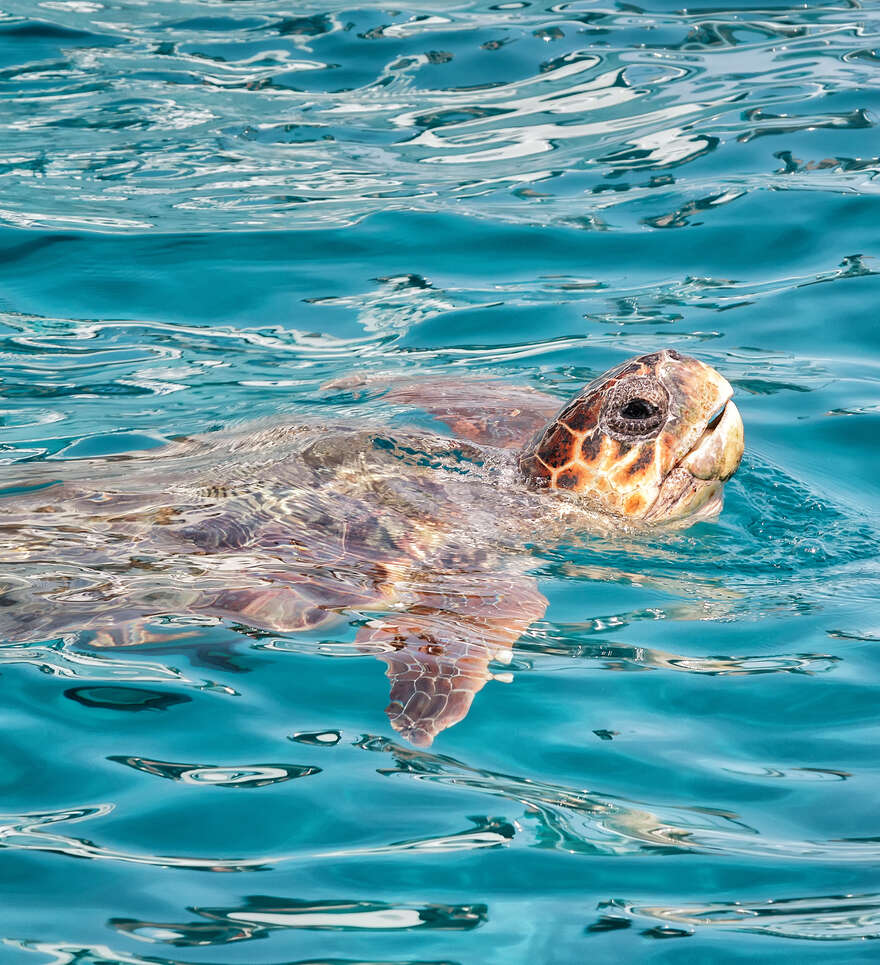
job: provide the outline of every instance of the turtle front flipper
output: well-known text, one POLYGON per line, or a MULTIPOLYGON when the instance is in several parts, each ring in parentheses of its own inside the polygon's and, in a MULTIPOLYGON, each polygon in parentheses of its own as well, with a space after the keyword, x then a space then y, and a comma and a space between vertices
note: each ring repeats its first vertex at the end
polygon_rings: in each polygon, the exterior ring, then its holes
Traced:
POLYGON ((391 701, 386 711, 392 727, 415 746, 429 746, 438 733, 466 717, 476 693, 491 679, 499 677, 489 670, 490 661, 509 663, 513 645, 534 621, 542 617, 548 604, 532 578, 523 575, 442 573, 432 572, 407 582, 407 611, 375 620, 358 632, 357 641, 366 649, 380 649, 376 656, 387 665, 386 675, 391 679, 391 701))
POLYGON ((397 405, 417 408, 446 424, 457 437, 479 444, 504 448, 519 448, 529 441, 559 409, 561 400, 532 388, 514 385, 498 380, 456 379, 427 377, 414 383, 377 375, 351 377, 325 384, 324 389, 354 391, 383 390, 382 400, 397 405))

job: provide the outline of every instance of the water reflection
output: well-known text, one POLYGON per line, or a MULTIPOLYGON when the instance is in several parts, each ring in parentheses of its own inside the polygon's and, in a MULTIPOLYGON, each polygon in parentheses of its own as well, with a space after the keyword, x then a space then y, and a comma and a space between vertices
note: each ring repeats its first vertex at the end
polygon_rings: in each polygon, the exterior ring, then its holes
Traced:
MULTIPOLYGON (((119 423, 105 401, 131 399, 125 418, 150 445, 183 431, 203 431, 217 425, 217 413, 200 411, 197 399, 230 390, 230 408, 223 420, 273 414, 295 394, 300 411, 312 413, 315 403, 351 406, 352 397, 319 391, 321 385, 349 374, 352 354, 362 356, 369 367, 389 370, 398 378, 415 368, 449 375, 448 366, 484 367, 522 362, 527 367, 519 377, 563 397, 575 389, 574 381, 599 375, 597 369, 581 367, 595 349, 640 352, 655 350, 659 339, 703 343, 722 338, 726 327, 715 313, 743 309, 754 303, 792 296, 805 285, 844 283, 873 274, 872 260, 859 255, 829 256, 810 273, 788 273, 763 268, 742 278, 680 276, 637 283, 609 274, 590 277, 528 273, 523 279, 444 285, 409 274, 363 283, 352 293, 339 295, 311 292, 313 306, 353 313, 370 330, 365 336, 344 338, 278 326, 233 328, 141 320, 125 323, 0 312, 0 324, 6 332, 0 366, 8 408, 2 422, 9 448, 0 453, 0 464, 46 457, 85 455, 119 436, 119 423), (609 331, 540 335, 523 340, 494 339, 492 345, 399 345, 411 328, 473 307, 488 311, 502 304, 513 310, 538 309, 557 311, 566 304, 609 331), (162 421, 136 405, 137 398, 179 395, 162 421), (560 373, 534 371, 538 361, 564 367, 560 373), (637 331, 651 324, 676 326, 675 332, 637 331), (695 319, 697 309, 713 313, 700 324, 695 319), (632 329, 622 344, 618 328, 632 329), (51 403, 53 399, 67 400, 62 408, 51 403), (55 378, 60 363, 65 379, 55 378), (237 360, 231 372, 230 352, 237 360)), ((813 391, 827 385, 832 374, 827 361, 789 352, 752 348, 729 348, 717 363, 739 388, 750 392, 813 391)), ((367 394, 359 413, 380 418, 387 413, 367 394)), ((30 269, 37 270, 39 255, 36 251, 30 269)), ((12 261, 22 253, 6 250, 12 261)))
POLYGON ((658 669, 677 672, 715 676, 744 676, 783 673, 812 674, 830 672, 841 659, 833 655, 817 653, 755 655, 751 656, 695 655, 674 654, 647 647, 606 640, 584 643, 576 627, 539 627, 529 630, 516 646, 518 654, 535 654, 533 659, 518 657, 513 665, 516 670, 536 669, 549 670, 555 666, 570 667, 572 660, 585 660, 598 665, 601 669, 621 672, 658 669), (554 663, 549 657, 564 657, 563 661, 554 663))
POLYGON ((54 829, 59 823, 73 823, 106 816, 114 810, 112 803, 71 809, 0 816, 0 848, 14 850, 43 852, 101 861, 110 861, 165 868, 174 868, 221 873, 265 870, 270 866, 265 859, 257 858, 229 859, 137 854, 102 846, 91 840, 65 835, 54 829))
POLYGON ((313 746, 333 746, 341 740, 341 733, 335 729, 330 731, 310 732, 301 732, 290 736, 289 740, 313 746))
POLYGON ((183 923, 151 922, 111 917, 108 924, 119 931, 144 941, 184 947, 228 944, 233 942, 267 937, 272 931, 286 929, 345 931, 404 931, 415 930, 470 931, 488 921, 487 905, 399 904, 370 901, 313 901, 250 895, 241 906, 226 908, 190 908, 192 912, 207 920, 183 923))
POLYGON ((452 834, 429 836, 393 842, 386 845, 340 849, 330 852, 328 856, 338 857, 396 855, 411 852, 426 854, 436 854, 450 852, 460 852, 505 846, 512 842, 518 831, 516 826, 503 818, 472 816, 467 820, 475 826, 452 834))
POLYGON ((137 954, 127 953, 103 944, 88 944, 77 942, 55 942, 36 939, 24 939, 4 938, 3 943, 9 948, 32 952, 45 956, 53 956, 44 960, 49 965, 107 965, 111 962, 115 965, 187 965, 181 961, 150 956, 146 958, 137 954))
POLYGON ((391 754, 394 766, 379 768, 378 773, 391 777, 404 775, 413 779, 503 798, 523 808, 514 825, 531 846, 587 855, 677 854, 696 853, 758 857, 785 856, 818 861, 867 862, 877 861, 880 845, 874 838, 840 838, 832 840, 808 840, 781 837, 750 825, 734 812, 706 805, 674 805, 658 802, 633 801, 619 796, 475 768, 448 756, 433 754, 395 744, 387 739, 365 735, 356 744, 369 752, 391 754))
POLYGON ((65 696, 87 707, 132 712, 148 710, 164 710, 177 704, 189 702, 192 698, 183 695, 132 687, 91 686, 71 688, 65 691, 65 696))
POLYGON ((161 761, 132 756, 128 757, 115 755, 107 759, 126 765, 142 772, 192 785, 231 788, 258 788, 282 783, 292 779, 310 776, 320 773, 322 768, 309 765, 255 764, 232 766, 219 766, 200 764, 185 764, 161 761))
MULTIPOLYGON (((335 861, 368 857, 457 853, 514 845, 561 851, 568 854, 616 856, 693 854, 789 858, 822 862, 870 864, 880 857, 880 842, 868 836, 810 840, 769 833, 744 821, 737 813, 709 805, 638 801, 617 795, 473 767, 458 760, 393 743, 386 738, 364 735, 352 745, 367 752, 391 755, 392 765, 376 769, 380 775, 438 784, 471 797, 474 792, 502 799, 513 811, 509 817, 474 816, 468 820, 472 826, 451 834, 429 835, 376 845, 339 847, 326 851, 279 853, 259 858, 195 857, 156 855, 115 850, 87 839, 67 836, 54 829, 55 825, 103 817, 112 812, 112 804, 48 812, 0 816, 3 832, 0 847, 16 850, 39 851, 98 860, 220 873, 269 870, 290 863, 335 861)), ((831 769, 767 769, 761 774, 742 771, 743 776, 809 781, 842 780, 851 775, 831 769)))
MULTIPOLYGON (((92 944, 81 942, 54 942, 35 939, 23 939, 4 938, 3 943, 9 948, 32 952, 51 957, 45 960, 47 965, 192 965, 189 961, 158 956, 152 953, 145 957, 137 954, 122 951, 103 944, 92 944)), ((456 961, 445 959, 441 961, 395 959, 392 964, 387 958, 376 960, 359 957, 355 959, 334 957, 332 965, 459 965, 456 961)), ((317 958, 286 960, 277 965, 330 965, 324 956, 317 958)), ((221 965, 206 961, 205 965, 221 965)), ((136 933, 131 936, 141 938, 136 933)), ((158 936, 162 930, 157 930, 158 936)))
POLYGON ((840 895, 774 899, 765 901, 746 901, 695 903, 656 906, 616 901, 604 902, 599 906, 603 913, 597 926, 592 926, 587 930, 594 931, 633 926, 644 928, 643 933, 651 937, 666 937, 669 930, 685 936, 697 934, 705 930, 742 931, 777 937, 825 941, 880 939, 880 896, 873 894, 840 895))

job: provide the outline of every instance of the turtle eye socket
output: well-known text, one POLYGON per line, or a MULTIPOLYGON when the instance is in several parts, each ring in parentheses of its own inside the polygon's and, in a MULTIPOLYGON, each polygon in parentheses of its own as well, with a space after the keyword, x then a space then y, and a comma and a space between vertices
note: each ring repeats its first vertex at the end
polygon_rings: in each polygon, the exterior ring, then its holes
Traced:
POLYGON ((649 376, 638 376, 613 385, 604 406, 601 419, 603 429, 610 435, 621 440, 647 439, 655 436, 665 423, 669 405, 668 393, 659 381, 649 376))

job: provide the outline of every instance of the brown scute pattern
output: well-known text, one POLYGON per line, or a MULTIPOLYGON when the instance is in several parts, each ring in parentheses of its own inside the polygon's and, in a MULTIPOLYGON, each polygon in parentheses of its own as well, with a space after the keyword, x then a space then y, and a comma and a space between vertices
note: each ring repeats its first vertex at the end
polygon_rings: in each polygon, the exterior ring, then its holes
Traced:
POLYGON ((546 429, 524 453, 520 461, 527 479, 534 475, 554 489, 578 493, 587 502, 606 512, 636 517, 656 515, 654 507, 676 461, 693 441, 692 436, 707 395, 714 393, 713 382, 706 380, 705 366, 676 352, 665 351, 648 354, 622 363, 606 375, 592 382, 564 407, 546 429), (670 396, 669 417, 655 438, 636 441, 622 433, 599 429, 603 410, 615 387, 632 379, 649 376, 666 379, 666 360, 686 363, 674 369, 675 392, 661 380, 670 396))
POLYGON ((571 490, 581 488, 586 480, 586 475, 583 469, 574 464, 558 472, 555 479, 556 488, 571 490))
POLYGON ((358 643, 380 643, 385 639, 394 650, 379 657, 388 665, 387 675, 391 681, 390 702, 386 709, 392 727, 416 746, 429 746, 439 731, 455 724, 466 716, 475 695, 490 678, 488 670, 490 655, 488 648, 477 640, 472 642, 458 634, 455 626, 426 615, 420 619, 406 616, 378 629, 358 632, 358 643))
POLYGON ((573 457, 576 444, 575 439, 570 430, 563 425, 557 423, 545 436, 538 450, 537 455, 550 469, 559 469, 566 465, 573 457))
POLYGON ((646 507, 647 503, 644 497, 638 493, 633 493, 624 500, 623 508, 626 513, 630 515, 634 515, 642 512, 646 507))
POLYGON ((640 357, 639 361, 640 365, 643 369, 649 369, 660 361, 662 353, 656 352, 640 357))
POLYGON ((626 474, 631 477, 640 473, 646 469, 652 462, 654 455, 653 447, 649 445, 643 445, 637 457, 626 467, 626 474))
POLYGON ((595 462, 598 457, 601 450, 602 436, 597 433, 584 438, 581 447, 581 458, 588 464, 595 462))
POLYGON ((677 448, 677 442, 675 438, 667 432, 663 432, 655 441, 655 449, 659 456, 658 460, 661 472, 666 472, 671 468, 675 460, 677 448))
POLYGON ((594 392, 585 398, 576 400, 564 410, 559 417, 559 421, 567 425, 573 432, 578 433, 586 431, 595 427, 601 410, 601 396, 599 392, 594 392))
MULTIPOLYGON (((598 496, 612 512, 621 511, 631 515, 641 515, 651 500, 643 493, 635 496, 645 485, 656 488, 656 475, 665 471, 663 441, 642 445, 606 436, 599 428, 600 416, 610 390, 621 380, 653 374, 666 355, 658 351, 623 363, 600 380, 593 382, 561 410, 554 421, 526 449, 520 459, 520 467, 524 478, 534 485, 598 496), (656 473, 654 469, 654 458, 659 453, 656 473)), ((672 448, 667 444, 665 454, 668 462, 672 448)))
POLYGON ((539 488, 548 488, 552 479, 552 471, 533 455, 525 455, 520 460, 520 470, 524 478, 533 485, 539 488))
POLYGON ((548 603, 529 576, 449 573, 452 578, 444 584, 443 574, 431 573, 422 580, 414 574, 410 586, 412 596, 406 613, 388 617, 362 628, 357 635, 358 644, 376 654, 386 665, 391 684, 390 703, 385 710, 394 729, 416 746, 429 746, 438 733, 465 718, 475 695, 492 677, 488 664, 510 648, 533 621, 542 617, 548 603))

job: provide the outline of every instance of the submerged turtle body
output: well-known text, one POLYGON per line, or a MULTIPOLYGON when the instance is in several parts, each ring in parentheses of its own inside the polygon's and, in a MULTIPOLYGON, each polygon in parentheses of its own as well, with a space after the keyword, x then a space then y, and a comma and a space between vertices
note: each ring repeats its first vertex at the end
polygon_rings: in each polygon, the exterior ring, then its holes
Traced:
POLYGON ((413 743, 423 745, 465 716, 474 696, 492 676, 489 664, 510 661, 513 644, 547 606, 528 570, 534 565, 528 546, 570 538, 573 533, 707 517, 720 510, 720 490, 742 455, 742 426, 727 382, 711 368, 673 352, 660 352, 625 363, 592 383, 561 409, 556 398, 503 384, 440 380, 386 385, 385 400, 432 414, 450 434, 371 427, 272 424, 179 440, 164 449, 135 456, 85 460, 68 466, 64 481, 30 482, 32 492, 16 498, 16 513, 0 527, 0 548, 10 563, 1 578, 0 637, 21 642, 76 632, 81 642, 100 647, 173 641, 187 634, 186 623, 228 620, 241 627, 286 633, 360 615, 357 644, 386 663, 391 685, 390 723, 413 743))

